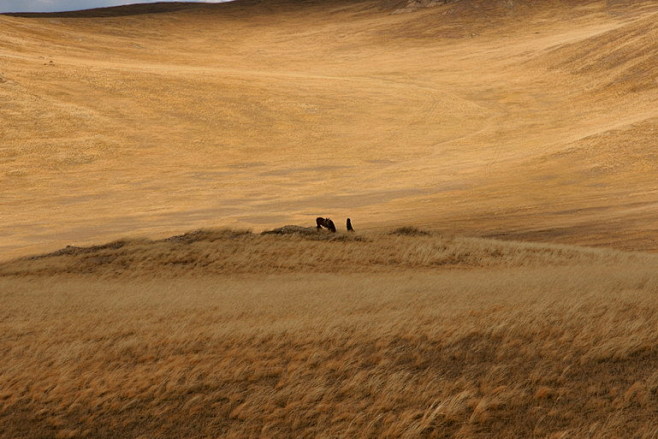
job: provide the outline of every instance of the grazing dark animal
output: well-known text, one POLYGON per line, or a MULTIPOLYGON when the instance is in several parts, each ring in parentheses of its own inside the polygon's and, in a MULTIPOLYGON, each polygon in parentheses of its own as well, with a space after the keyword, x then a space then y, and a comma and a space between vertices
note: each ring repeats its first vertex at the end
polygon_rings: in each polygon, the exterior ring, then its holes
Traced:
POLYGON ((336 228, 334 223, 330 218, 326 218, 318 217, 316 220, 317 229, 319 230, 323 228, 323 227, 335 233, 336 232, 336 228))
POLYGON ((348 217, 346 223, 347 231, 352 232, 354 232, 354 230, 352 226, 351 219, 349 218, 348 217))

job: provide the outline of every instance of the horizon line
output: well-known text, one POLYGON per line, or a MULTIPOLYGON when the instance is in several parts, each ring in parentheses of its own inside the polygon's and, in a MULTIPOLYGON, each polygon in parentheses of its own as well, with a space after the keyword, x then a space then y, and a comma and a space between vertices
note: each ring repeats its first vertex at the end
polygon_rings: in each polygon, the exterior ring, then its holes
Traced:
MULTIPOLYGON (((198 3, 215 4, 236 1, 234 0, 157 0, 153 1, 145 0, 126 1, 114 0, 98 0, 100 4, 92 7, 75 7, 69 8, 53 6, 49 7, 43 7, 46 9, 38 9, 38 5, 30 7, 30 6, 25 7, 14 6, 7 9, 0 7, 0 14, 40 14, 59 13, 76 12, 91 11, 101 9, 108 9, 129 6, 145 5, 163 3, 198 3)), ((25 3, 23 0, 21 3, 25 3)))

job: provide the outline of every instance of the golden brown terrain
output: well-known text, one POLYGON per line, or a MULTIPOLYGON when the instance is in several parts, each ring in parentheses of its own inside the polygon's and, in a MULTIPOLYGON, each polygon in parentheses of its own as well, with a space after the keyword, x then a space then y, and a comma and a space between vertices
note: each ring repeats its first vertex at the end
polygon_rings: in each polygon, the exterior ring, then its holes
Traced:
POLYGON ((404 229, 393 234, 331 235, 259 235, 230 231, 201 231, 160 241, 120 241, 90 248, 72 248, 0 265, 0 438, 90 437, 213 438, 249 437, 388 438, 408 437, 585 438, 654 438, 658 433, 658 260, 655 255, 422 234, 404 229))
POLYGON ((352 217, 359 229, 411 224, 461 234, 655 250, 658 235, 656 130, 658 118, 658 5, 655 1, 461 0, 426 8, 408 7, 404 1, 239 1, 228 4, 173 4, 138 6, 81 13, 0 17, 0 251, 3 259, 57 249, 68 244, 87 245, 133 235, 160 237, 209 226, 261 229, 284 224, 313 224, 314 216, 352 217))
POLYGON ((658 438, 658 254, 658 144, 658 4, 654 1, 499 0, 401 1, 240 0, 229 4, 164 4, 47 15, 0 15, 0 439, 36 438, 643 438, 658 438), (311 226, 318 215, 354 219, 356 234, 297 229, 296 233, 257 234, 285 223, 311 226))

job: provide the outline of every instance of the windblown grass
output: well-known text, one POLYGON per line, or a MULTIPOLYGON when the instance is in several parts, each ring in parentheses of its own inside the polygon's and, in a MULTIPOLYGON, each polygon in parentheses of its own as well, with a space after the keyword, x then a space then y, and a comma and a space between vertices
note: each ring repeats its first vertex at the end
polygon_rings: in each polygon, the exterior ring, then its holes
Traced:
POLYGON ((654 438, 658 431, 655 421, 658 408, 658 276, 654 266, 627 264, 616 269, 596 265, 573 267, 529 267, 423 272, 329 274, 309 273, 210 277, 160 280, 103 280, 77 276, 0 279, 0 353, 0 438, 72 437, 227 438, 261 437, 376 438, 422 437, 573 438, 654 438))
POLYGON ((69 247, 54 253, 3 264, 0 279, 0 354, 0 438, 82 437, 225 438, 261 437, 376 438, 423 437, 574 438, 655 437, 658 408, 658 272, 655 256, 569 247, 444 237, 438 234, 300 235, 261 235, 225 230, 203 230, 159 241, 125 240, 88 248, 69 247))

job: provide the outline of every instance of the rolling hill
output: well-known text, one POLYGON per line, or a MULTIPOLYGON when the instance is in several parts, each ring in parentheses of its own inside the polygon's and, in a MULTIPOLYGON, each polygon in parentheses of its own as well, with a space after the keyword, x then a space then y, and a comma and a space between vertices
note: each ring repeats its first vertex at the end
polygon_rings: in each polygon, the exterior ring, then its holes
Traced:
POLYGON ((656 250, 656 131, 658 112, 656 20, 658 12, 655 2, 458 0, 454 2, 296 1, 240 1, 224 4, 151 4, 60 14, 0 15, 0 97, 3 103, 0 131, 0 182, 3 197, 0 250, 5 258, 56 249, 68 244, 85 245, 129 235, 161 237, 200 227, 231 226, 259 230, 286 223, 312 224, 314 216, 352 217, 361 228, 377 229, 397 224, 411 224, 463 234, 605 246, 639 250, 656 250))
POLYGON ((226 4, 165 3, 65 13, 0 15, 0 424, 0 438, 337 438, 658 438, 658 262, 657 247, 658 5, 655 1, 533 0, 239 0, 226 4), (332 216, 339 228, 337 234, 313 229, 316 216, 332 216), (343 231, 349 215, 357 232, 343 231))

